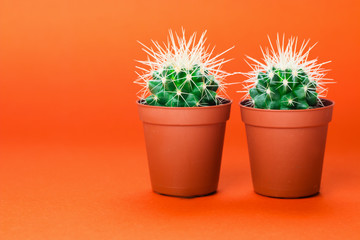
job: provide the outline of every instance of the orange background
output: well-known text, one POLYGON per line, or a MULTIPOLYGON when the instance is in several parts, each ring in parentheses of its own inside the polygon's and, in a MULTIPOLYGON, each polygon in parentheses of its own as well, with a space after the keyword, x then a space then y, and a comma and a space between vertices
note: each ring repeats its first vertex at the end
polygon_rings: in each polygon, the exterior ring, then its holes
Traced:
MULTIPOLYGON (((277 239, 360 239, 360 199, 359 104, 360 8, 359 1, 286 1, 150 1, 88 1, 0 0, 0 240, 45 239, 277 239), (333 60, 327 67, 333 70, 327 75, 338 82, 330 86, 328 97, 336 101, 335 112, 329 130, 321 194, 313 198, 292 200, 271 199, 256 195, 252 190, 244 127, 241 121, 238 103, 242 95, 236 92, 242 85, 233 86, 229 92, 234 102, 226 134, 221 175, 218 194, 190 200, 160 196, 151 192, 147 166, 144 140, 135 102, 139 87, 132 83, 136 79, 134 59, 146 59, 137 40, 149 45, 151 39, 162 41, 166 39, 168 29, 180 30, 182 25, 188 32, 208 30, 208 43, 216 45, 218 52, 237 45, 226 57, 235 59, 223 68, 229 71, 249 71, 243 59, 245 54, 260 58, 259 45, 267 46, 267 34, 274 38, 278 32, 312 39, 311 43, 319 42, 310 57, 319 57, 320 61, 333 60)), ((245 80, 241 75, 227 79, 234 82, 245 80)))

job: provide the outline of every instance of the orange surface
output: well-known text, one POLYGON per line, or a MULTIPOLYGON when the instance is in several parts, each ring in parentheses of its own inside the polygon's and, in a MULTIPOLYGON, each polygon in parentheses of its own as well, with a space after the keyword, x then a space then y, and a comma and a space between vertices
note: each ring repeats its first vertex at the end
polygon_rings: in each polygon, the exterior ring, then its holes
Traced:
MULTIPOLYGON (((0 240, 108 239, 360 239, 360 196, 359 105, 357 101, 359 88, 360 24, 360 6, 358 1, 221 1, 217 2, 207 1, 52 1, 39 0, 27 1, 0 0, 0 240), (182 25, 188 32, 208 30, 209 43, 216 45, 219 52, 233 45, 237 47, 226 56, 236 58, 225 67, 228 71, 247 71, 249 66, 242 60, 245 54, 260 58, 259 45, 267 45, 267 33, 274 38, 277 32, 311 39, 320 42, 310 55, 322 61, 331 60, 329 77, 336 79, 337 84, 331 86, 328 97, 336 101, 333 120, 329 129, 321 195, 312 198, 292 200, 271 199, 256 195, 252 191, 244 128, 237 103, 242 95, 234 92, 241 89, 240 85, 231 87, 229 94, 235 101, 227 128, 219 190, 217 195, 194 199, 179 199, 157 195, 151 192, 141 123, 138 119, 135 94, 139 88, 132 83, 136 76, 134 59, 145 59, 137 40, 150 44, 150 39, 165 40, 169 27, 179 31, 182 25)), ((229 81, 244 80, 242 76, 232 76, 229 81)))

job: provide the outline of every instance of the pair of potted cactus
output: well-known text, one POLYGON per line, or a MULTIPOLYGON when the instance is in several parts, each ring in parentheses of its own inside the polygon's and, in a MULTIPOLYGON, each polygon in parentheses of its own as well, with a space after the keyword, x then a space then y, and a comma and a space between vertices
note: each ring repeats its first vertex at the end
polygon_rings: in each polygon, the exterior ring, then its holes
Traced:
MULTIPOLYGON (((216 192, 218 183, 226 123, 229 118, 232 101, 226 96, 225 89, 228 85, 225 81, 227 77, 237 73, 228 73, 221 68, 228 61, 220 57, 227 51, 213 57, 205 45, 205 31, 197 42, 195 33, 187 41, 184 31, 181 37, 170 31, 168 43, 163 45, 153 41, 155 49, 143 45, 143 49, 149 56, 148 61, 138 61, 148 68, 138 67, 143 71, 135 82, 142 86, 140 93, 140 99, 137 103, 140 117, 143 123, 152 187, 155 192, 166 195, 182 197, 193 197, 207 195, 216 192)), ((293 198, 312 196, 319 192, 328 124, 331 119, 334 102, 320 97, 327 91, 324 85, 329 80, 325 78, 325 71, 317 60, 307 60, 311 48, 307 49, 308 41, 303 43, 298 50, 296 38, 290 38, 286 46, 278 37, 276 48, 266 49, 263 63, 249 57, 253 62, 251 72, 241 74, 248 76, 244 82, 246 94, 240 104, 242 119, 245 124, 253 184, 256 193, 270 197, 293 198)))

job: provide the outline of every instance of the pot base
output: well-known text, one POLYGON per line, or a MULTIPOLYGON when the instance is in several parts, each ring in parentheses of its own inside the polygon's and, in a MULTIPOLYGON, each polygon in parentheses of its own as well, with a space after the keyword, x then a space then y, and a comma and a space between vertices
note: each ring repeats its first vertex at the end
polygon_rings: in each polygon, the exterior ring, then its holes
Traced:
POLYGON ((211 186, 191 187, 184 187, 180 188, 176 187, 172 187, 166 186, 168 187, 160 186, 152 186, 152 190, 156 193, 162 195, 175 197, 186 198, 192 198, 211 195, 217 192, 217 184, 211 186))
POLYGON ((254 191, 255 193, 264 197, 274 198, 281 199, 297 199, 308 198, 313 197, 319 195, 320 192, 317 192, 313 194, 302 196, 278 196, 274 195, 264 194, 254 191))
POLYGON ((165 196, 170 197, 174 197, 181 198, 190 199, 200 197, 204 197, 216 194, 217 192, 218 191, 214 191, 206 194, 195 195, 187 196, 178 195, 166 194, 155 191, 154 192, 154 193, 165 196))

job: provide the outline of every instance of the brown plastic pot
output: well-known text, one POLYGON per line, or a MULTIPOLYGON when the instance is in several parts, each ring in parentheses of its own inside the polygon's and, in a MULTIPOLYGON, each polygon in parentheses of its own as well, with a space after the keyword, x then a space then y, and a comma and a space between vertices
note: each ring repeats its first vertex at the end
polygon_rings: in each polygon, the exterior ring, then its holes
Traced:
POLYGON ((257 109, 246 106, 248 100, 241 101, 240 106, 243 123, 245 122, 252 178, 254 191, 259 194, 272 197, 285 198, 297 198, 315 195, 319 192, 328 125, 331 120, 334 102, 326 99, 322 99, 324 106, 316 109, 298 110, 275 110, 257 109))
POLYGON ((206 107, 161 107, 145 105, 139 102, 137 104, 140 117, 143 123, 147 152, 152 188, 154 192, 166 195, 182 197, 193 197, 207 195, 216 192, 218 183, 223 145, 226 123, 230 115, 231 101, 227 100, 224 104, 206 107))

